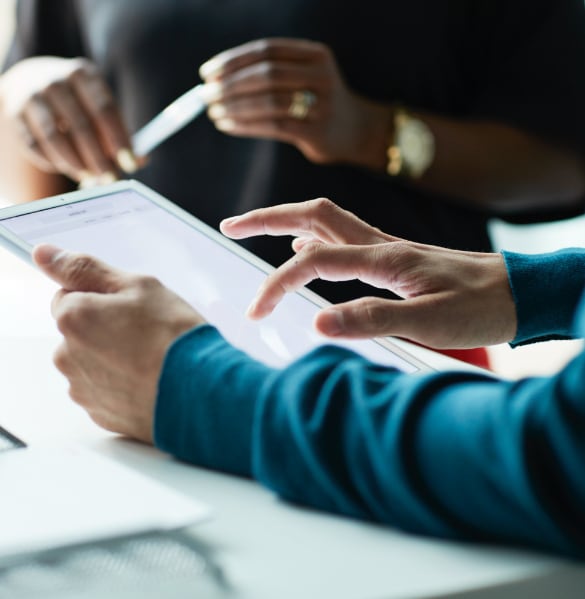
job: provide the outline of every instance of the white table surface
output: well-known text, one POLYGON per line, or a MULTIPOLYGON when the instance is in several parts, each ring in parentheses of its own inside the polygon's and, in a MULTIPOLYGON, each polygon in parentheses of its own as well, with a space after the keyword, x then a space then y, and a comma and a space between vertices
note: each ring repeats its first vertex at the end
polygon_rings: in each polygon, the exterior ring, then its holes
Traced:
MULTIPOLYGON (((93 424, 82 410, 68 399, 66 380, 53 368, 51 356, 60 339, 49 314, 49 302, 55 287, 29 266, 0 248, 0 422, 33 446, 80 443, 212 506, 216 514, 211 520, 193 528, 192 534, 211 548, 235 591, 230 597, 257 599, 366 599, 444 597, 496 598, 523 597, 534 599, 557 597, 568 599, 585 596, 585 568, 577 564, 525 551, 451 543, 411 536, 394 530, 300 509, 286 504, 255 483, 207 471, 177 462, 156 450, 106 433, 93 424)), ((413 352, 425 357, 435 355, 414 347, 413 352)), ((438 365, 450 364, 443 356, 434 358, 438 365)))

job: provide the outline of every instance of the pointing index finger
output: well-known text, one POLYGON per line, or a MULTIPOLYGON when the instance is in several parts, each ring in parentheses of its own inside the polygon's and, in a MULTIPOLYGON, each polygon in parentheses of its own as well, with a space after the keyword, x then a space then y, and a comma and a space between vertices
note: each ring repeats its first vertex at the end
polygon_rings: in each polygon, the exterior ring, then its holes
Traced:
POLYGON ((288 235, 313 238, 326 243, 364 245, 398 240, 398 238, 385 234, 361 220, 351 213, 337 206, 328 199, 321 198, 295 204, 285 204, 251 211, 240 216, 224 220, 220 225, 220 229, 226 236, 237 239, 261 235, 269 235, 273 236, 288 235))

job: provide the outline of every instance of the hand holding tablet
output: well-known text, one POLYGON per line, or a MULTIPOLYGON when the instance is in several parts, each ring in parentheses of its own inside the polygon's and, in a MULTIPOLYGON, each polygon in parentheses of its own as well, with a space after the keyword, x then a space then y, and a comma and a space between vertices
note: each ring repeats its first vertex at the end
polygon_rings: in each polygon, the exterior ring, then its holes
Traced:
MULTIPOLYGON (((313 325, 314 317, 328 302, 308 291, 301 290, 286 296, 270 316, 256 323, 246 318, 247 307, 268 274, 273 268, 148 188, 136 182, 124 181, 109 186, 81 191, 10 208, 0 211, 0 243, 29 261, 32 246, 45 242, 69 250, 89 254, 121 270, 157 277, 164 285, 184 299, 211 324, 215 325, 229 342, 266 364, 277 367, 283 366, 319 345, 333 342, 317 333, 313 325)), ((335 344, 352 349, 378 363, 394 366, 406 372, 414 372, 428 367, 388 340, 349 340, 335 339, 335 344)))

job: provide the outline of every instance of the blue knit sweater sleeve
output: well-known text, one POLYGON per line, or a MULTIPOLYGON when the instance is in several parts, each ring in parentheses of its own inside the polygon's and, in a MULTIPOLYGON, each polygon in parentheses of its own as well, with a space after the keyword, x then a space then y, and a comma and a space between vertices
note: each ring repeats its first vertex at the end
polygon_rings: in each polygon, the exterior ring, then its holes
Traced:
POLYGON ((227 344, 213 327, 202 326, 182 336, 169 351, 162 374, 155 417, 155 443, 162 449, 196 464, 256 479, 290 501, 357 518, 381 522, 415 532, 453 538, 526 544, 571 555, 585 556, 585 476, 585 353, 580 354, 556 376, 507 383, 483 374, 456 372, 408 375, 372 363, 342 348, 321 347, 281 371, 267 368, 227 344))
POLYGON ((570 248, 547 254, 529 255, 507 252, 502 252, 508 270, 509 280, 517 310, 518 322, 517 335, 510 345, 514 346, 541 341, 572 338, 575 333, 573 323, 578 303, 585 284, 585 248, 570 248))

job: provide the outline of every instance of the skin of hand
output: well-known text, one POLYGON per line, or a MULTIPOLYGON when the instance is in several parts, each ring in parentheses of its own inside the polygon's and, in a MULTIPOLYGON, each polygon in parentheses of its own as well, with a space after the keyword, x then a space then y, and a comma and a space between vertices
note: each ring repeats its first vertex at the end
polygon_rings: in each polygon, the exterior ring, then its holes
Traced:
POLYGON ((132 275, 115 269, 94 258, 81 254, 64 252, 53 246, 45 244, 33 249, 33 260, 46 275, 62 286, 53 299, 51 310, 64 339, 54 354, 55 365, 69 380, 71 398, 83 407, 97 424, 104 428, 152 444, 153 415, 159 377, 166 352, 175 338, 205 321, 194 309, 152 277, 132 275))
MULTIPOLYGON (((382 173, 386 173, 388 145, 393 136, 395 105, 375 102, 350 90, 344 80, 332 52, 326 45, 313 41, 283 38, 268 38, 253 41, 220 53, 201 65, 200 74, 205 83, 209 105, 208 114, 219 130, 235 136, 272 139, 292 144, 314 163, 348 163, 382 173), (290 113, 293 94, 305 90, 316 96, 304 119, 293 118, 290 113)), ((515 212, 524 210, 573 207, 579 204, 585 188, 583 156, 550 140, 544 140, 532 133, 500 122, 451 118, 426 111, 412 110, 412 115, 426 123, 435 138, 435 159, 421 178, 405 180, 408 184, 501 213, 515 212)))
POLYGON ((118 169, 131 173, 139 168, 139 162, 131 150, 130 138, 109 86, 93 63, 83 58, 68 59, 49 56, 43 56, 22 60, 9 69, 0 80, 0 111, 10 124, 26 158, 40 170, 51 173, 61 173, 78 182, 92 178, 100 178, 102 183, 117 179, 118 169))
POLYGON ((295 145, 310 161, 317 163, 349 163, 383 169, 385 165, 385 152, 392 123, 392 112, 388 106, 372 102, 351 91, 344 81, 332 52, 326 45, 312 41, 282 38, 271 38, 253 41, 218 54, 200 67, 200 75, 205 82, 210 101, 208 114, 219 130, 237 136, 274 139, 295 145), (315 101, 303 119, 292 117, 289 111, 294 93, 305 90, 315 95, 315 101))
POLYGON ((318 313, 314 325, 321 334, 332 337, 360 338, 390 336, 402 337, 435 348, 468 348, 505 342, 514 338, 517 327, 516 311, 503 258, 498 254, 464 252, 410 242, 384 233, 323 198, 297 204, 288 204, 256 210, 223 221, 219 227, 226 236, 236 239, 259 235, 293 235, 294 256, 268 276, 248 310, 249 318, 259 319, 269 315, 286 293, 291 292, 318 278, 331 281, 359 279, 376 287, 390 290, 404 299, 400 300, 366 297, 325 308, 318 313))

